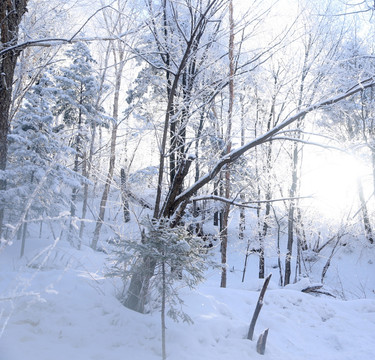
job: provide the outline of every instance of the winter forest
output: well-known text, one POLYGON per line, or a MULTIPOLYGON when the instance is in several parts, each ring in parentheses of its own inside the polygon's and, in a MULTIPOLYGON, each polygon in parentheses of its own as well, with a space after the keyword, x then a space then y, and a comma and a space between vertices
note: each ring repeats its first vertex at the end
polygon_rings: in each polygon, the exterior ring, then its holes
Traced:
POLYGON ((291 360, 373 360, 375 356, 375 86, 375 3, 367 0, 0 0, 0 360, 97 360, 187 360, 272 359, 291 360))

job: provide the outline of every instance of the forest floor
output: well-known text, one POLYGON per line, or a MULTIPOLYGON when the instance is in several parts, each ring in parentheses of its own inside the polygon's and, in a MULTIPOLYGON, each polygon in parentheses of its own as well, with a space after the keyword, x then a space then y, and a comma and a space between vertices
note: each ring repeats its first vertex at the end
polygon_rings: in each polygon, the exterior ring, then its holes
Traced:
MULTIPOLYGON (((263 282, 257 279, 257 255, 250 255, 245 282, 241 283, 243 260, 243 254, 238 252, 238 244, 230 244, 229 256, 228 289, 219 288, 220 271, 212 269, 207 272, 207 280, 194 291, 180 289, 185 304, 183 309, 192 319, 194 324, 176 323, 167 318, 167 354, 169 360, 229 360, 233 359, 292 360, 353 360, 375 360, 375 286, 374 273, 375 249, 370 248, 359 250, 355 247, 342 247, 335 257, 327 274, 327 285, 323 288, 336 296, 304 294, 301 290, 315 280, 304 279, 283 289, 278 286, 278 270, 269 259, 267 272, 274 272, 255 330, 255 341, 246 340, 249 323, 263 282), (256 339, 266 328, 270 328, 265 356, 256 353, 256 339)), ((161 342, 160 315, 158 311, 144 315, 128 310, 116 298, 117 284, 113 279, 105 278, 107 256, 103 253, 93 251, 86 245, 78 252, 65 243, 57 243, 46 248, 42 240, 36 240, 23 259, 19 260, 19 241, 0 253, 0 360, 152 360, 161 359, 161 342)), ((318 278, 323 262, 309 265, 318 278)))

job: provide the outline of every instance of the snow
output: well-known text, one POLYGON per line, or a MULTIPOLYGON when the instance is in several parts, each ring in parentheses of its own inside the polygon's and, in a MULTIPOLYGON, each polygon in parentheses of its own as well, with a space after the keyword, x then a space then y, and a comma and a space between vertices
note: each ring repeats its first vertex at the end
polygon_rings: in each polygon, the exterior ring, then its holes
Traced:
MULTIPOLYGON (((127 309, 116 298, 116 284, 113 279, 104 278, 106 256, 85 246, 79 251, 62 242, 48 247, 41 256, 36 256, 44 246, 39 246, 29 251, 25 260, 18 260, 18 242, 1 252, 0 275, 1 296, 0 329, 4 327, 0 341, 0 360, 64 360, 68 359, 91 360, 101 359, 114 360, 126 359, 139 360, 161 359, 160 312, 143 315, 127 309)), ((181 295, 185 302, 184 310, 193 320, 194 324, 176 323, 167 318, 167 349, 168 359, 188 360, 193 359, 218 360, 251 358, 268 360, 275 359, 295 360, 306 359, 350 360, 354 358, 365 360, 375 359, 375 349, 373 338, 375 331, 375 298, 359 298, 347 301, 323 295, 315 296, 300 291, 311 283, 307 279, 283 289, 278 286, 276 272, 265 295, 264 302, 255 330, 255 341, 246 340, 248 328, 263 281, 252 276, 250 265, 245 283, 241 283, 240 258, 234 245, 230 254, 233 267, 229 266, 228 279, 229 288, 222 289, 218 287, 220 274, 217 270, 210 270, 207 274, 208 280, 193 291, 182 290, 181 295), (266 328, 270 328, 265 355, 256 354, 256 339, 266 328)), ((355 255, 343 252, 338 260, 347 265, 355 255)), ((368 271, 375 265, 367 264, 363 271, 368 271)), ((362 264, 357 260, 358 272, 362 264)))

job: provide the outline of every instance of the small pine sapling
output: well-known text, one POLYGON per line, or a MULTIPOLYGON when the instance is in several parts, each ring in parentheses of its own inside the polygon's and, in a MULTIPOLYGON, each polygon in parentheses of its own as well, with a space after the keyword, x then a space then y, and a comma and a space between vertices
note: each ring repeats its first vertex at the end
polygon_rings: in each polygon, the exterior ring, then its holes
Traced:
MULTIPOLYGON (((147 303, 147 312, 159 308, 161 312, 162 347, 163 360, 166 358, 165 334, 166 326, 166 314, 175 321, 181 320, 192 324, 192 319, 182 309, 184 303, 178 290, 186 286, 190 289, 194 289, 197 285, 204 280, 204 273, 208 266, 213 265, 203 248, 203 240, 191 234, 186 226, 171 227, 169 219, 158 220, 146 218, 142 224, 143 228, 141 241, 125 239, 118 245, 122 248, 113 252, 114 258, 112 270, 108 275, 114 277, 121 277, 126 287, 130 277, 137 273, 140 277, 149 279, 148 293, 142 293, 142 308, 139 312, 145 312, 144 307, 147 303)), ((132 295, 123 291, 120 301, 128 305, 132 295)))

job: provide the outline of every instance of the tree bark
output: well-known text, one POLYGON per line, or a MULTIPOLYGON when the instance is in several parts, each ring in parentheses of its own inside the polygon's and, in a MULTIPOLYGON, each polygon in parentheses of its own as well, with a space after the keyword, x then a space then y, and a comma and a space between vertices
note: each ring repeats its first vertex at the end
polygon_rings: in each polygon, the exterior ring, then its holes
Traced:
MULTIPOLYGON (((15 68, 20 51, 18 50, 13 50, 3 54, 0 58, 0 172, 4 172, 6 169, 8 150, 8 144, 7 139, 9 131, 10 113, 9 115, 12 99, 12 90, 15 68)), ((27 10, 27 0, 17 0, 13 1, 7 0, 2 0, 0 4, 0 20, 1 40, 0 49, 2 49, 16 45, 18 40, 19 26, 23 16, 27 10)), ((0 201, 0 237, 1 237, 4 215, 5 206, 4 201, 0 201)), ((6 184, 5 173, 0 178, 0 192, 6 191, 6 184)))
MULTIPOLYGON (((232 120, 233 115, 234 93, 234 75, 235 71, 234 66, 234 30, 233 7, 233 1, 229 0, 229 25, 230 29, 229 40, 229 101, 228 116, 226 138, 226 142, 227 146, 226 150, 226 154, 229 154, 231 150, 231 142, 232 120)), ((221 233, 221 260, 222 264, 221 287, 225 288, 227 283, 227 266, 226 268, 227 258, 228 230, 230 206, 227 202, 224 207, 223 216, 223 229, 221 233)), ((230 184, 230 164, 227 164, 225 171, 225 197, 229 200, 231 187, 230 184)))

